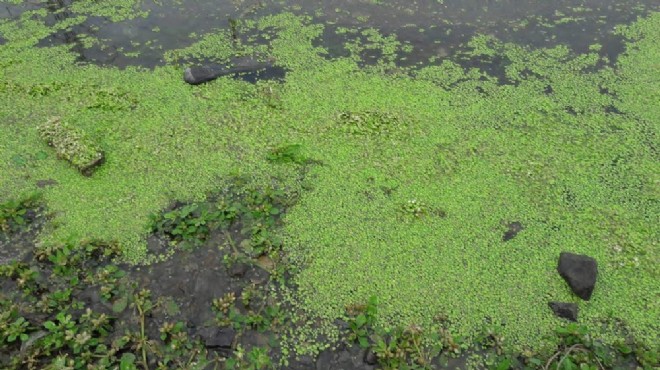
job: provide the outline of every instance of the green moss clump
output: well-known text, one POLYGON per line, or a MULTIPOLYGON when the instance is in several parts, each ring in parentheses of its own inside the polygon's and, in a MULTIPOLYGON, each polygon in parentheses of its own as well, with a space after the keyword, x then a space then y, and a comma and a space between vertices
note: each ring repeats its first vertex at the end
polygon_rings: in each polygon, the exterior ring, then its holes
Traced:
POLYGON ((50 119, 38 128, 40 136, 44 140, 51 146, 55 148, 58 157, 69 162, 85 176, 91 176, 94 170, 103 163, 105 156, 98 146, 93 143, 78 131, 66 124, 58 116, 50 119))
POLYGON ((387 112, 375 111, 363 111, 361 112, 342 112, 339 116, 339 122, 344 129, 350 134, 365 135, 385 135, 391 133, 402 126, 402 123, 400 119, 397 115, 387 112))

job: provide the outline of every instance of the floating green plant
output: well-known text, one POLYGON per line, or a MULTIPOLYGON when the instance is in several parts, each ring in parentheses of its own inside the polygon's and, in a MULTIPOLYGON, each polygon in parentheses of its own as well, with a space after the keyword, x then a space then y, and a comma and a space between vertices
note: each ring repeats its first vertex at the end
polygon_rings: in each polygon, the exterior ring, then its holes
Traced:
MULTIPOLYGON (((199 203, 238 176, 257 188, 267 188, 277 181, 300 200, 284 214, 275 198, 254 199, 245 214, 255 220, 243 232, 250 237, 244 249, 255 256, 271 251, 283 252, 294 272, 295 289, 286 294, 303 324, 282 348, 302 354, 321 350, 317 336, 339 337, 333 320, 343 316, 345 305, 379 296, 377 326, 430 328, 436 315, 446 315, 447 345, 459 353, 464 342, 477 337, 486 317, 506 322, 501 333, 508 348, 529 347, 544 353, 556 350, 559 340, 552 335, 558 321, 547 308, 547 300, 571 301, 571 293, 556 275, 556 256, 564 249, 593 256, 603 268, 592 301, 580 304, 582 324, 608 344, 621 340, 621 334, 602 324, 622 320, 630 329, 629 335, 648 347, 657 343, 659 311, 657 299, 658 172, 656 142, 660 112, 657 106, 660 17, 656 12, 618 31, 626 40, 626 51, 608 68, 596 50, 577 56, 565 45, 540 50, 483 36, 470 41, 466 60, 502 61, 500 75, 453 60, 396 75, 384 73, 383 68, 362 68, 356 57, 329 59, 318 41, 326 29, 307 18, 286 13, 245 21, 245 27, 271 35, 268 45, 240 50, 240 54, 265 53, 288 71, 272 100, 264 97, 264 86, 226 77, 196 88, 182 83, 180 60, 196 56, 225 61, 233 55, 227 30, 210 33, 187 49, 168 53, 168 65, 149 70, 78 65, 68 46, 34 47, 56 29, 47 26, 40 13, 27 11, 17 19, 0 21, 2 38, 0 97, 0 185, 2 202, 34 189, 41 178, 58 182, 42 191, 45 205, 53 212, 53 224, 39 236, 45 245, 89 238, 119 241, 127 260, 144 262, 150 218, 176 199, 199 203), (88 136, 100 139, 110 160, 92 178, 84 179, 54 158, 24 160, 45 149, 35 127, 58 114, 88 136), (296 162, 295 147, 266 152, 275 143, 297 143, 322 164, 300 173, 300 166, 274 164, 272 159, 296 162), (415 216, 425 214, 407 206, 412 197, 423 200, 429 216, 440 206, 444 217, 413 217, 415 222, 401 222, 401 210, 415 216), (502 243, 502 224, 524 219, 525 232, 502 243), (272 230, 276 217, 283 229, 272 230)), ((398 40, 369 31, 370 47, 388 47, 380 65, 390 67, 398 40)), ((194 236, 187 215, 177 233, 194 236)), ((94 155, 92 149, 75 161, 83 167, 94 155)), ((72 18, 55 26, 61 30, 81 20, 72 18)))

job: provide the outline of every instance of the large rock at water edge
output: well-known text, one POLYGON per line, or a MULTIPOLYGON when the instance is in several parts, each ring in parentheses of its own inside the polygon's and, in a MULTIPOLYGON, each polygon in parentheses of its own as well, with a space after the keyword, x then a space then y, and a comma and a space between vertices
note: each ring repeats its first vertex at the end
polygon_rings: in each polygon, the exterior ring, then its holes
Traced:
POLYGON ((578 313, 578 308, 577 304, 572 303, 556 302, 549 302, 549 307, 552 309, 556 316, 567 319, 573 321, 577 321, 578 313))
POLYGON ((589 300, 593 292, 597 278, 598 272, 596 260, 591 257, 584 255, 580 255, 567 252, 561 252, 557 269, 559 273, 569 285, 574 293, 581 298, 585 300, 589 300))
POLYGON ((216 69, 209 66, 193 66, 185 69, 184 74, 184 81, 192 85, 196 85, 213 80, 217 78, 221 75, 221 72, 216 69))
POLYGON ((232 60, 229 66, 224 66, 211 64, 211 65, 194 66, 186 68, 184 72, 184 81, 189 84, 196 85, 211 81, 220 77, 237 73, 252 72, 262 69, 273 67, 273 59, 268 59, 264 61, 261 61, 257 58, 248 57, 244 58, 236 58, 232 60))

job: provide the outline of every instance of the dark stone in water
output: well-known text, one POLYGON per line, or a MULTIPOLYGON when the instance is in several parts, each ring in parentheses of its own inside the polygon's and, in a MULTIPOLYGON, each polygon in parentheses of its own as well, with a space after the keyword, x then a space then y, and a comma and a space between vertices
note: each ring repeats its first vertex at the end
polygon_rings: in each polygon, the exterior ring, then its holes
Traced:
POLYGON ((549 302, 548 305, 552 309, 556 316, 567 319, 573 321, 577 321, 578 313, 578 308, 577 304, 572 303, 556 302, 549 302))
POLYGON ((591 257, 584 255, 579 255, 567 252, 561 252, 557 269, 559 273, 569 285, 574 293, 581 298, 585 300, 589 300, 593 292, 597 278, 598 272, 596 260, 591 257))
POLYGON ((209 66, 196 66, 187 68, 184 72, 184 81, 192 85, 196 85, 213 80, 217 78, 221 75, 219 71, 209 66))
POLYGON ((508 241, 514 238, 518 233, 524 229, 523 225, 520 222, 516 221, 508 224, 508 230, 504 233, 503 237, 503 241, 508 241))
POLYGON ((272 60, 270 60, 263 62, 253 58, 242 58, 233 60, 234 67, 225 67, 217 65, 211 65, 195 66, 186 68, 184 72, 184 81, 189 84, 193 85, 197 85, 214 80, 222 76, 239 73, 254 72, 262 69, 273 68, 272 60))
POLYGON ((204 343, 207 348, 222 349, 230 349, 234 342, 236 336, 236 332, 232 327, 227 328, 207 327, 208 328, 203 328, 198 331, 198 335, 204 343))

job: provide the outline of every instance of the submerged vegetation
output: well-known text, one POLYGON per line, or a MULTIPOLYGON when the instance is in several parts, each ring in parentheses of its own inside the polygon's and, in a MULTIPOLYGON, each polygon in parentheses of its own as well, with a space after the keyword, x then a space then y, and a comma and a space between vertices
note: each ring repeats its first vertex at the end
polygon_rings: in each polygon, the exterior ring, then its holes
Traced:
POLYGON ((148 15, 131 0, 113 4, 80 1, 71 6, 74 14, 50 25, 45 9, 29 10, 0 22, 0 230, 5 240, 28 223, 37 198, 23 196, 39 189, 39 204, 49 209, 49 221, 39 234, 33 261, 18 261, 1 266, 0 364, 62 367, 185 368, 211 360, 227 368, 265 369, 335 348, 337 341, 366 349, 365 362, 385 368, 432 368, 454 357, 467 356, 475 366, 496 368, 605 369, 630 361, 647 369, 658 365, 660 308, 658 300, 660 214, 657 139, 660 117, 660 13, 652 13, 616 30, 627 46, 615 60, 608 60, 597 44, 581 55, 562 45, 542 49, 510 43, 485 35, 473 37, 455 58, 438 58, 415 68, 396 67, 396 58, 411 53, 411 47, 373 29, 360 31, 333 30, 305 16, 284 13, 233 23, 232 29, 201 35, 187 48, 163 52, 163 65, 150 70, 133 67, 122 69, 79 63, 70 45, 43 45, 42 40, 95 14, 116 21, 148 15), (227 359, 218 360, 184 322, 154 323, 149 314, 169 307, 145 287, 130 284, 124 262, 140 265, 165 262, 171 255, 220 245, 225 269, 241 271, 245 263, 269 272, 272 285, 246 283, 237 291, 224 291, 207 304, 215 325, 223 330, 277 332, 276 345, 245 346, 232 340, 221 345, 227 359), (266 56, 286 72, 284 79, 254 82, 226 75, 206 85, 190 86, 183 82, 181 61, 211 60, 221 62, 249 55, 266 56), (558 253, 566 250, 595 257, 601 272, 591 301, 578 301, 555 272, 558 253), (343 55, 332 58, 319 40, 331 33, 363 35, 348 43, 343 55), (579 322, 566 325, 548 309, 547 301, 575 302, 580 310, 579 322), (89 312, 77 296, 88 287, 96 287, 107 312, 89 312), (164 243, 168 248, 152 250, 148 238, 164 243), (101 152, 106 162, 96 168, 101 152))

